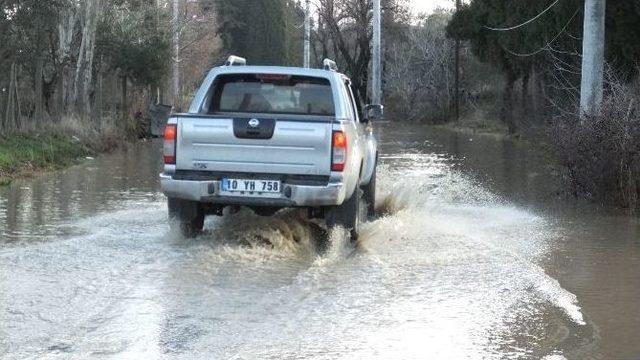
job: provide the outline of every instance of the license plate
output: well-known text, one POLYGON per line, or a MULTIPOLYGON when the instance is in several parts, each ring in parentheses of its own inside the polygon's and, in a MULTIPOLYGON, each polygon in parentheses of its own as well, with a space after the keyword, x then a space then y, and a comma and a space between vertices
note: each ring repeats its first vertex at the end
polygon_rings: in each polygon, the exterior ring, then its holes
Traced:
POLYGON ((231 179, 223 178, 221 185, 221 195, 244 196, 273 196, 281 192, 281 181, 277 180, 267 180, 245 179, 231 179))

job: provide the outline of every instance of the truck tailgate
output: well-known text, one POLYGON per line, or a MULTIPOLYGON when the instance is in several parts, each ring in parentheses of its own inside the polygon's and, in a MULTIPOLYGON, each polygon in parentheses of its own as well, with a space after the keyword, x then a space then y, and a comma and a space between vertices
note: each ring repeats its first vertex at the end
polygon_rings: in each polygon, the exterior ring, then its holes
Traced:
POLYGON ((267 139, 239 138, 234 134, 234 122, 232 118, 186 117, 179 119, 176 157, 176 168, 182 170, 201 170, 226 172, 267 173, 306 175, 330 175, 332 126, 330 122, 279 120, 275 121, 273 136, 267 139))

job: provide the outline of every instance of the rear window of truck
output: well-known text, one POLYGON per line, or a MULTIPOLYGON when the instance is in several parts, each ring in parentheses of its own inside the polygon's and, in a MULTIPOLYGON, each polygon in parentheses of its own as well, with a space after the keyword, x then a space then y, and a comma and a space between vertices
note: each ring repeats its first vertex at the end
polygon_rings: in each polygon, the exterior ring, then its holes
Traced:
POLYGON ((314 77, 267 74, 235 74, 219 76, 214 83, 213 97, 209 111, 211 113, 262 113, 331 116, 335 116, 335 108, 330 80, 314 77))

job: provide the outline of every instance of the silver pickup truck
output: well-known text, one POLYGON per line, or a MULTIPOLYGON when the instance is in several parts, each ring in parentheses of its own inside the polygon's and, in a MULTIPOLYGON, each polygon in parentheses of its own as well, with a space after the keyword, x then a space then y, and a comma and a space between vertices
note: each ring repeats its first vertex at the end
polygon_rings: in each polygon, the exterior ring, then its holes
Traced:
POLYGON ((187 237, 193 237, 202 231, 205 215, 222 215, 225 207, 249 206, 256 214, 268 216, 286 207, 308 208, 309 217, 325 219, 329 228, 338 225, 350 230, 352 239, 357 239, 359 224, 366 216, 374 216, 377 156, 377 143, 372 131, 371 119, 382 115, 382 105, 362 106, 348 77, 338 72, 334 62, 325 59, 323 69, 312 69, 285 67, 247 66, 243 58, 230 57, 224 66, 213 68, 205 79, 193 100, 188 113, 171 115, 165 130, 163 150, 164 170, 160 175, 162 192, 167 196, 170 221, 187 237))

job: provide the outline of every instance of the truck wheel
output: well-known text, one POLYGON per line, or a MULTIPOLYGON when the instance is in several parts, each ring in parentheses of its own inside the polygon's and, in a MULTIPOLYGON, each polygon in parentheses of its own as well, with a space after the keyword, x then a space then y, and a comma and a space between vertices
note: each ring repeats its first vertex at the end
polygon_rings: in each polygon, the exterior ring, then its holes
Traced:
POLYGON ((346 199, 343 204, 329 208, 326 212, 325 217, 328 229, 330 229, 336 226, 341 226, 350 231, 350 236, 352 241, 356 241, 358 239, 359 231, 359 226, 361 221, 362 191, 358 185, 354 191, 350 198, 346 199))
POLYGON ((171 227, 178 229, 185 238, 193 238, 202 232, 204 225, 205 214, 201 205, 197 202, 173 198, 169 198, 168 202, 169 218, 171 227))
POLYGON ((374 169, 370 182, 362 188, 363 194, 363 199, 367 207, 367 217, 372 220, 375 216, 375 210, 376 188, 376 179, 377 165, 374 169))

